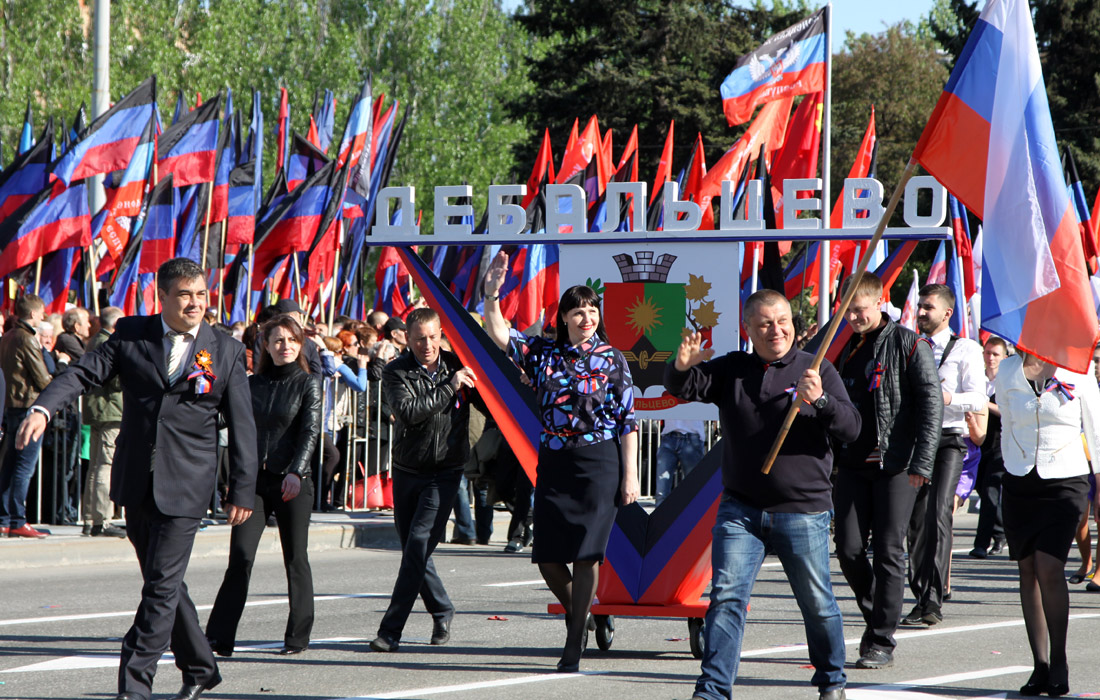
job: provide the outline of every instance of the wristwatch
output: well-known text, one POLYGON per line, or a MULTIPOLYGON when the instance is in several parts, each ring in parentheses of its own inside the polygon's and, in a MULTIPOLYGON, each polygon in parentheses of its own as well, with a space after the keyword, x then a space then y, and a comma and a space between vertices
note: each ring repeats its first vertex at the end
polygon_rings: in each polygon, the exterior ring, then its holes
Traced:
POLYGON ((819 398, 811 403, 814 409, 819 410, 819 411, 825 408, 828 404, 828 396, 825 392, 819 398))

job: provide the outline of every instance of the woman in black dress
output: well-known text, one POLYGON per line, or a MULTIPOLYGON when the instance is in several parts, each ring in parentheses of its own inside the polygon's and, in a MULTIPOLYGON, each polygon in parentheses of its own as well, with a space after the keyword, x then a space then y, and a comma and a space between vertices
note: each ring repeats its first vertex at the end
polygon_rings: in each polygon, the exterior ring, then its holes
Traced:
POLYGON ((257 477, 257 502, 251 518, 232 530, 229 564, 207 625, 206 634, 214 651, 221 656, 230 656, 233 652, 237 629, 244 607, 257 548, 268 518, 274 513, 277 522, 287 577, 290 610, 281 655, 302 653, 308 645, 314 618, 313 581, 307 554, 309 522, 314 498, 310 462, 319 438, 321 419, 321 389, 318 379, 310 374, 302 350, 305 339, 301 326, 289 315, 278 315, 261 327, 262 350, 257 360, 255 373, 249 379, 257 433, 257 454, 260 467, 257 477))
POLYGON ((601 317, 599 296, 589 286, 573 286, 562 295, 556 317, 557 340, 529 337, 508 328, 500 309, 499 293, 507 271, 507 256, 503 252, 494 259, 485 281, 485 327, 490 336, 524 371, 535 387, 542 425, 534 499, 534 537, 532 556, 547 584, 566 612, 567 636, 558 671, 575 672, 579 667, 588 616, 598 583, 598 567, 603 559, 618 506, 634 502, 638 496, 637 456, 638 441, 633 409, 633 390, 629 369, 621 353, 607 343, 601 317))
POLYGON ((1030 355, 1018 355, 1002 361, 994 384, 1002 421, 1001 447, 1006 471, 1002 484, 1003 523, 1011 558, 1019 563, 1021 603, 1034 662, 1034 673, 1019 692, 1027 697, 1046 693, 1054 698, 1069 692, 1066 646, 1069 598, 1064 568, 1081 514, 1087 511, 1088 473, 1100 465, 1100 389, 1092 378, 1057 368, 1030 355), (1088 446, 1088 454, 1082 439, 1082 432, 1088 446))

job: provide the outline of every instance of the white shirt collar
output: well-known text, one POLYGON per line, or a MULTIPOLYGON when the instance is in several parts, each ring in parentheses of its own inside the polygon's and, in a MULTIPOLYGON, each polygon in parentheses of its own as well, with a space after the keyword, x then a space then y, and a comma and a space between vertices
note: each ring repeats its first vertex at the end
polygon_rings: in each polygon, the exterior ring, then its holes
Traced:
POLYGON ((945 347, 952 333, 950 326, 942 331, 929 337, 937 347, 945 347))
MULTIPOLYGON (((163 336, 167 337, 170 333, 179 332, 171 328, 164 320, 163 315, 160 315, 160 319, 162 326, 163 336)), ((199 329, 197 325, 196 327, 188 330, 183 333, 192 339, 196 339, 199 329)))

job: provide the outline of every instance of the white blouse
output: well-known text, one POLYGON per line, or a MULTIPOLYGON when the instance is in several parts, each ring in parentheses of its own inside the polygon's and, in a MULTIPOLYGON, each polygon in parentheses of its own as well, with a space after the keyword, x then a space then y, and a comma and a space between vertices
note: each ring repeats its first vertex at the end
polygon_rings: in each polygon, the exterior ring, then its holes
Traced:
POLYGON ((1006 471, 1016 476, 1025 476, 1035 467, 1040 477, 1046 479, 1085 475, 1089 473, 1091 460, 1093 472, 1100 468, 1100 388, 1090 369, 1088 376, 1057 368, 1051 381, 1037 398, 1024 374, 1022 355, 1007 358, 1001 363, 995 382, 997 402, 1002 414, 1002 450, 1006 471), (1081 438, 1083 432, 1086 440, 1088 455, 1081 438))

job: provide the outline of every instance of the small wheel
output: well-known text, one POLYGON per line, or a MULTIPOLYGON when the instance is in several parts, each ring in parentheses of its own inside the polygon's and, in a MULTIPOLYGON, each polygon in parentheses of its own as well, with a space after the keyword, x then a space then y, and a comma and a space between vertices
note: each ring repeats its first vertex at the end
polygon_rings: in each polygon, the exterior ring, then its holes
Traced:
POLYGON ((703 657, 705 648, 704 631, 704 618, 688 618, 689 640, 689 644, 691 652, 694 658, 699 659, 703 657))
POLYGON ((614 617, 610 615, 595 615, 596 629, 596 639, 598 647, 601 651, 606 651, 611 648, 613 641, 615 632, 614 617))

